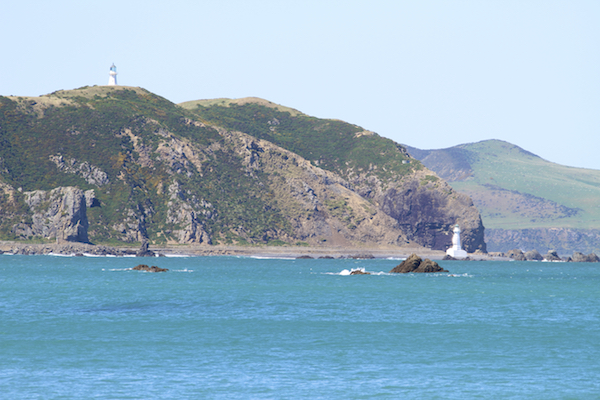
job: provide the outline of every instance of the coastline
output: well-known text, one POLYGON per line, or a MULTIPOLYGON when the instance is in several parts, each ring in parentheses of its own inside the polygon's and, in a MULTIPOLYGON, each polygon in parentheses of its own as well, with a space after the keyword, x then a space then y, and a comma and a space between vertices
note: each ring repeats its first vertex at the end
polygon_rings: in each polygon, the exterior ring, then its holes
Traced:
MULTIPOLYGON (((226 245, 152 245, 148 248, 157 255, 174 256, 231 256, 277 258, 344 258, 367 259, 375 258, 380 259, 405 259, 414 253, 424 258, 429 258, 433 260, 441 260, 446 255, 445 251, 428 249, 423 247, 401 247, 383 246, 377 247, 317 246, 248 246, 226 245)), ((135 256, 140 248, 134 247, 117 247, 102 245, 97 245, 74 242, 37 244, 8 241, 0 241, 0 252, 12 254, 40 255, 49 254, 72 255, 115 256, 135 256)), ((468 254, 471 260, 500 260, 505 258, 495 257, 485 254, 468 254)))

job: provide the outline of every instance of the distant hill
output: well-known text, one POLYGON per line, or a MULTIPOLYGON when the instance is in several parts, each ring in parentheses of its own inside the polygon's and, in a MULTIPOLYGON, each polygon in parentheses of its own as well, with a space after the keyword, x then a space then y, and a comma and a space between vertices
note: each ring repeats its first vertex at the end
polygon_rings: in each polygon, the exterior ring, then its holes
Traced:
POLYGON ((569 167, 549 162, 515 145, 500 140, 488 140, 437 150, 423 150, 406 146, 409 153, 450 183, 453 188, 470 196, 481 213, 486 229, 486 238, 490 251, 504 251, 517 247, 528 249, 535 248, 542 251, 552 248, 569 254, 573 251, 599 251, 600 215, 600 171, 569 167))
POLYGON ((419 245, 440 250, 449 247, 453 224, 461 223, 464 247, 470 251, 485 250, 483 224, 470 198, 456 191, 407 153, 405 147, 351 123, 310 117, 298 111, 257 98, 200 100, 177 105, 142 88, 118 86, 93 86, 36 97, 0 97, 0 240, 75 241, 108 244, 151 242, 158 243, 272 245, 318 245, 360 247, 419 245))

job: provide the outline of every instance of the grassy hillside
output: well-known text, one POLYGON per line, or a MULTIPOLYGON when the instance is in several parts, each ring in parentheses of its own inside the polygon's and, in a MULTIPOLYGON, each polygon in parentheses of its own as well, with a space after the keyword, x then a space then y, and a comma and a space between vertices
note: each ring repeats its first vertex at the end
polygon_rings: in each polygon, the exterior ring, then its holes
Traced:
MULTIPOLYGON (((193 204, 189 210, 176 210, 180 215, 184 211, 216 241, 230 242, 231 227, 243 226, 245 238, 269 242, 268 230, 275 228, 286 231, 290 229, 287 219, 280 214, 269 193, 257 185, 257 179, 248 176, 239 156, 226 146, 221 146, 222 138, 214 128, 191 123, 189 117, 196 118, 184 109, 144 89, 118 86, 113 87, 103 86, 56 92, 40 97, 0 97, 0 181, 23 191, 48 190, 61 186, 76 186, 84 190, 93 189, 102 206, 88 210, 91 238, 97 243, 110 243, 116 240, 137 241, 139 231, 154 241, 175 240, 173 233, 180 230, 185 221, 167 206, 175 201, 193 204), (202 162, 203 172, 185 156, 178 153, 181 144, 190 142, 199 150, 212 145, 218 146, 202 162), (107 183, 102 185, 90 183, 79 171, 89 166, 106 174, 107 183), (53 161, 58 155, 75 167, 69 172, 59 170, 53 161)), ((2 224, 0 238, 17 239, 10 231, 10 224, 2 224)), ((7 196, 0 199, 0 209, 8 209, 7 196)))
POLYGON ((290 108, 285 107, 257 98, 248 98, 235 100, 223 99, 185 102, 180 105, 196 114, 206 122, 229 129, 242 131, 258 138, 266 140, 293 152, 312 162, 316 166, 339 174, 345 178, 369 171, 384 181, 394 179, 420 169, 422 165, 413 159, 411 164, 407 163, 409 157, 403 147, 392 141, 360 127, 343 121, 322 119, 308 116, 290 108))
POLYGON ((557 228, 600 229, 600 171, 568 167, 549 162, 512 144, 496 140, 489 140, 476 143, 466 144, 443 150, 409 150, 427 166, 437 172, 442 178, 446 178, 455 189, 470 195, 480 211, 486 228, 497 229, 557 228))
POLYGON ((463 227, 465 249, 485 250, 481 218, 469 198, 456 192, 408 154, 403 146, 348 122, 310 117, 298 111, 258 98, 202 100, 177 105, 141 88, 118 86, 96 86, 56 92, 40 97, 0 97, 0 239, 35 240, 65 240, 90 240, 96 243, 132 243, 148 240, 155 243, 239 244, 261 244, 404 245, 410 242, 442 250, 449 245, 451 227, 459 220, 463 227))

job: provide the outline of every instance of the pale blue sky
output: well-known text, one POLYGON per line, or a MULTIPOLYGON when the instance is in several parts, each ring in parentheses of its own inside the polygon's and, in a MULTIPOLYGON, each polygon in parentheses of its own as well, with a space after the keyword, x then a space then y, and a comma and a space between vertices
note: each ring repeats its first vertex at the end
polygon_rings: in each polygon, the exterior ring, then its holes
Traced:
POLYGON ((570 166, 600 169, 600 1, 376 1, 224 1, 69 1, 65 0, 39 1, 20 0, 5 3, 0 13, 1 54, 0 73, 0 95, 36 96, 63 89, 106 84, 111 63, 117 64, 119 84, 143 87, 174 102, 221 97, 261 97, 318 117, 343 119, 400 142, 426 150, 489 139, 502 139, 520 146, 548 160, 570 166))

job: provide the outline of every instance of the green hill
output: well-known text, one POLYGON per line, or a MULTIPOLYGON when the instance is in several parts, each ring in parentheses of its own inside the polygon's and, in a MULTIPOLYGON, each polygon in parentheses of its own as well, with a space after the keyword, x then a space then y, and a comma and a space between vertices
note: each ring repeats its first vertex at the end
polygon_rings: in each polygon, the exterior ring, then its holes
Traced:
POLYGON ((340 121, 319 119, 261 99, 192 101, 179 106, 141 88, 94 86, 36 97, 0 97, 0 240, 70 240, 100 243, 137 243, 147 239, 154 243, 331 245, 356 246, 397 246, 411 244, 444 250, 450 243, 450 228, 458 221, 463 229, 465 248, 485 250, 481 218, 469 198, 455 191, 407 153, 402 146, 355 125, 340 121))
POLYGON ((541 230, 553 229, 557 232, 564 232, 565 228, 574 232, 600 230, 600 171, 569 167, 549 162, 512 144, 497 140, 487 140, 482 142, 459 145, 448 149, 434 150, 421 150, 409 147, 409 152, 449 182, 455 189, 471 196, 479 210, 488 231, 486 237, 493 235, 495 230, 516 231, 529 230, 529 234, 541 234, 541 230))

